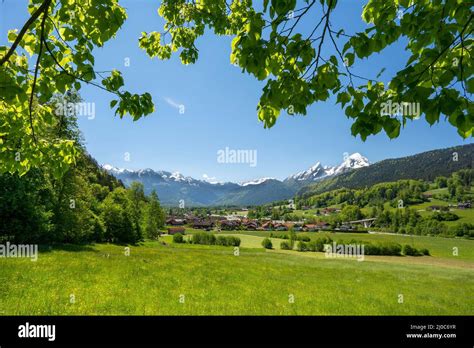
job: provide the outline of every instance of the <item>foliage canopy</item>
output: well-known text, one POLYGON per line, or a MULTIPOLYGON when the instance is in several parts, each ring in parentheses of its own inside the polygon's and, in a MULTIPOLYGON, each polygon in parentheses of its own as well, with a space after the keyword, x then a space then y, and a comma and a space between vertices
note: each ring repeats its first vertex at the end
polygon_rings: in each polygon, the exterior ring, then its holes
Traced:
MULTIPOLYGON (((258 79, 266 81, 257 109, 259 118, 266 127, 272 127, 281 113, 306 115, 310 105, 334 96, 349 118, 353 119, 351 133, 364 139, 383 130, 391 138, 396 138, 407 121, 419 117, 404 106, 416 104, 427 122, 432 125, 444 116, 462 137, 472 137, 474 128, 474 108, 470 98, 474 90, 473 65, 473 16, 469 2, 465 0, 367 0, 360 17, 369 25, 363 32, 347 33, 344 28, 335 28, 331 21, 334 12, 339 9, 337 0, 264 0, 262 4, 246 0, 163 0, 157 12, 165 20, 164 31, 143 32, 138 44, 151 58, 168 59, 177 51, 184 65, 196 62, 199 52, 196 42, 207 30, 233 38, 230 61, 258 79), (360 76, 355 71, 357 62, 370 57, 398 41, 405 42, 409 57, 404 66, 386 83, 380 80, 384 69, 375 77, 360 76), (307 34, 301 27, 301 23, 315 18, 311 32, 307 34)), ((150 93, 132 94, 124 89, 124 81, 119 71, 100 72, 95 70, 93 50, 113 38, 126 19, 126 10, 115 0, 30 0, 28 8, 30 17, 20 31, 9 30, 10 47, 0 46, 0 152, 1 172, 25 174, 30 168, 53 167, 58 177, 64 174, 77 157, 77 144, 72 140, 46 137, 45 132, 54 122, 54 94, 80 89, 84 83, 108 91, 117 97, 109 104, 121 118, 128 114, 136 120, 155 111, 150 93)))

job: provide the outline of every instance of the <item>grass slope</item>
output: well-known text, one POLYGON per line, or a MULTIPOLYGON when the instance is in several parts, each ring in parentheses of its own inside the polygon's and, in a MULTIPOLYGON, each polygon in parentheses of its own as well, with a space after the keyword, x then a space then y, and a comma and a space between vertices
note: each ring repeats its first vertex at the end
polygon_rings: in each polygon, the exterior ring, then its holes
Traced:
MULTIPOLYGON (((148 242, 141 246, 131 247, 131 256, 124 256, 124 246, 101 244, 89 247, 65 247, 41 253, 37 263, 26 259, 0 259, 0 314, 5 315, 243 315, 423 315, 474 314, 474 271, 472 257, 464 267, 439 267, 414 263, 371 262, 322 258, 322 253, 307 253, 268 251, 261 249, 246 249, 244 243, 256 248, 258 236, 247 235, 244 240, 239 256, 234 256, 232 247, 188 245, 162 245, 157 242, 148 242), (295 303, 289 303, 289 295, 294 295, 295 303), (75 303, 70 303, 70 294, 75 295, 75 303), (403 303, 398 302, 400 293, 405 298, 403 303), (180 303, 180 295, 185 295, 185 303, 180 303), (319 257, 303 257, 312 254, 319 257)), ((465 245, 472 250, 472 244, 465 245)))

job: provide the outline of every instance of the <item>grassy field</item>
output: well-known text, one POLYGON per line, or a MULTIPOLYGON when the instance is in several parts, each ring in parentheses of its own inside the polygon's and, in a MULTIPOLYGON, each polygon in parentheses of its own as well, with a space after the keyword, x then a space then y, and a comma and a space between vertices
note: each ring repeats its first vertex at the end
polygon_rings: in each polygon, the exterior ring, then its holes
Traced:
MULTIPOLYGON (((474 261, 474 241, 461 238, 449 238, 425 236, 413 236, 397 234, 380 234, 358 233, 326 232, 303 232, 296 235, 304 235, 308 236, 313 240, 324 236, 328 236, 336 242, 340 240, 346 242, 353 240, 365 242, 390 242, 402 244, 409 244, 416 248, 427 248, 433 257, 450 259, 455 260, 461 259, 462 260, 474 261), (453 255, 453 248, 457 248, 458 256, 453 255)), ((269 237, 271 232, 263 231, 243 231, 241 232, 232 234, 241 238, 243 247, 261 247, 261 240, 265 237, 269 237), (255 238, 249 238, 250 235, 255 238), (254 237, 260 237, 258 240, 254 237)), ((280 243, 283 239, 271 238, 274 248, 279 249, 280 243)), ((285 232, 272 232, 279 235, 288 234, 285 232)))
MULTIPOLYGON (((451 208, 450 211, 455 214, 459 216, 459 219, 454 221, 444 221, 445 224, 449 226, 454 225, 461 223, 469 223, 474 224, 474 209, 463 209, 451 208)), ((443 206, 448 206, 449 202, 444 201, 436 199, 432 199, 431 201, 416 205, 410 206, 410 208, 418 211, 423 217, 429 216, 433 214, 433 212, 428 210, 427 208, 434 205, 443 206)))
MULTIPOLYGON (((323 253, 300 253, 296 251, 265 250, 259 245, 263 236, 247 233, 238 235, 242 240, 239 256, 235 256, 233 247, 206 246, 183 244, 170 244, 171 236, 164 237, 165 245, 158 242, 147 242, 139 246, 131 246, 130 256, 125 256, 124 246, 104 244, 82 247, 58 247, 42 252, 37 262, 26 259, 0 258, 0 314, 8 315, 248 315, 423 315, 474 314, 474 241, 426 237, 416 237, 416 245, 428 247, 434 256, 430 257, 368 257, 363 263, 350 259, 326 259, 323 253), (460 245, 460 259, 453 259, 448 249, 453 245, 460 245), (71 294, 76 300, 71 304, 71 294)), ((366 239, 407 238, 402 236, 364 235, 366 239)), ((353 238, 362 239, 361 235, 341 234, 340 238, 353 238)), ((276 238, 274 245, 280 246, 276 238)))

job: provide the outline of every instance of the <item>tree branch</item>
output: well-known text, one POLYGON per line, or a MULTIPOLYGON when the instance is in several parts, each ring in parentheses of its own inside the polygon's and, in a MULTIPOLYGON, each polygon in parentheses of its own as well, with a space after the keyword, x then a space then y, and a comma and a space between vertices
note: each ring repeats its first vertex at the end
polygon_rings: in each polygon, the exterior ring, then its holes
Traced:
POLYGON ((32 115, 32 110, 34 94, 37 80, 40 63, 40 59, 42 54, 43 46, 43 40, 45 23, 47 16, 49 5, 52 0, 46 0, 44 4, 48 5, 42 10, 43 16, 41 24, 40 41, 40 48, 38 53, 37 58, 34 75, 34 78, 31 90, 30 98, 29 103, 29 120, 33 138, 37 145, 37 140, 35 135, 33 122, 32 115))
POLYGON ((18 45, 29 28, 33 23, 43 12, 47 11, 48 8, 51 2, 51 0, 45 0, 41 6, 35 11, 24 25, 20 31, 20 32, 14 42, 7 53, 0 60, 0 66, 1 66, 6 62, 7 62, 16 49, 18 45))
MULTIPOLYGON (((45 38, 42 38, 43 41, 47 50, 51 56, 55 63, 63 72, 77 80, 78 80, 96 87, 113 94, 120 96, 120 92, 111 91, 104 87, 98 84, 84 79, 71 73, 59 63, 57 59, 50 48, 49 47, 45 38)), ((98 72, 93 71, 96 73, 98 72)))
MULTIPOLYGON (((474 17, 473 13, 471 14, 468 20, 462 29, 459 35, 448 45, 442 50, 439 53, 435 58, 424 70, 414 76, 416 76, 419 78, 415 81, 418 83, 418 82, 427 70, 436 63, 441 56, 460 38, 462 39, 464 32, 467 28, 469 24, 474 17)), ((470 33, 469 31, 468 36, 470 33)))

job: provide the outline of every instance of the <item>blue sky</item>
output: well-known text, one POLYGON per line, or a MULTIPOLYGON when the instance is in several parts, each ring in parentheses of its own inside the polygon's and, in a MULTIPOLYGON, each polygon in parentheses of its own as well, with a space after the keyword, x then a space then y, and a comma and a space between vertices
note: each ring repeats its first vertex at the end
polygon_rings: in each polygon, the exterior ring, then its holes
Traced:
MULTIPOLYGON (((397 139, 391 140, 383 133, 370 137, 364 142, 350 134, 351 120, 347 119, 339 105, 335 105, 334 99, 311 106, 307 116, 293 116, 281 115, 273 129, 264 129, 256 114, 256 107, 264 84, 229 63, 231 37, 215 37, 209 32, 197 42, 201 57, 195 65, 183 66, 176 55, 169 61, 152 60, 137 46, 141 31, 162 30, 163 22, 156 13, 160 1, 140 0, 125 0, 120 3, 127 9, 128 19, 116 38, 95 51, 96 71, 118 69, 123 73, 127 90, 136 93, 150 92, 157 107, 155 113, 134 123, 128 118, 119 120, 108 107, 113 96, 94 87, 83 86, 80 93, 86 102, 95 103, 95 119, 80 117, 79 122, 89 152, 101 163, 132 169, 151 168, 157 170, 179 171, 185 175, 203 179, 203 174, 221 181, 241 181, 264 177, 282 178, 307 168, 319 161, 330 166, 342 162, 343 153, 359 152, 373 162, 388 158, 400 157, 429 150, 474 142, 461 138, 453 127, 444 121, 431 127, 423 119, 410 122, 397 139), (248 164, 223 164, 217 162, 217 151, 227 148, 257 150, 257 165, 253 168, 248 164), (179 105, 184 105, 184 114, 179 113, 179 105), (124 66, 127 60, 131 66, 124 66)), ((386 81, 404 64, 407 56, 402 42, 367 61, 356 62, 354 72, 362 76, 375 77, 382 67, 388 68, 381 78, 386 81)), ((332 23, 335 29, 344 28, 348 35, 366 28, 360 17, 363 1, 340 0, 337 11, 333 14, 332 23)), ((0 44, 6 44, 7 30, 21 27, 27 18, 26 1, 6 0, 0 3, 0 44)), ((317 13, 301 22, 303 31, 311 30, 317 13)), ((326 58, 332 53, 329 45, 324 45, 326 58)))

